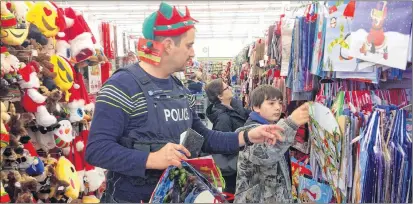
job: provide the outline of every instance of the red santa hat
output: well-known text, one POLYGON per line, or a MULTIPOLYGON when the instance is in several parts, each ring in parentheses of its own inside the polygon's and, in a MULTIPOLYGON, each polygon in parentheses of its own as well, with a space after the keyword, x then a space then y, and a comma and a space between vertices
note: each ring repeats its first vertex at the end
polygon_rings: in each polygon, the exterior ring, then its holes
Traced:
POLYGON ((1 55, 2 54, 8 53, 8 51, 7 47, 3 46, 1 46, 0 51, 1 55))
POLYGON ((65 33, 63 32, 66 28, 66 22, 63 9, 59 8, 54 2, 50 1, 51 4, 56 8, 57 16, 55 20, 55 23, 56 25, 59 29, 59 31, 57 35, 59 37, 64 37, 65 35, 65 33))
POLYGON ((18 70, 17 72, 22 76, 23 80, 25 80, 27 82, 31 81, 30 80, 30 75, 36 71, 37 73, 39 70, 39 69, 34 62, 29 62, 31 63, 28 63, 25 67, 18 70))

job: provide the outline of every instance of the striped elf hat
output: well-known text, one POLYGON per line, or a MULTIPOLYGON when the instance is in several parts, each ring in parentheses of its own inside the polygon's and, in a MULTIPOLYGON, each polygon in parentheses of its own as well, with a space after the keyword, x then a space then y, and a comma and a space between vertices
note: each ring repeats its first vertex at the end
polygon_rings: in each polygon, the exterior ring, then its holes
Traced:
POLYGON ((188 31, 189 29, 194 28, 194 26, 198 21, 192 18, 190 15, 189 9, 186 6, 186 11, 185 15, 177 10, 175 6, 173 7, 163 1, 160 5, 159 10, 153 13, 144 20, 142 31, 145 38, 149 40, 154 40, 155 36, 159 36, 170 37, 178 36, 188 31))

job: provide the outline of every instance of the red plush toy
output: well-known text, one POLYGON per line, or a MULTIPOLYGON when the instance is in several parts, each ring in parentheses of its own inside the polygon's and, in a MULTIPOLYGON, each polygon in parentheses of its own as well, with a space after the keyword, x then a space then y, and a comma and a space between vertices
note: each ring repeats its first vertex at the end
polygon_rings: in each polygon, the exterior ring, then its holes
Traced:
POLYGON ((18 82, 22 90, 24 90, 24 94, 21 101, 24 109, 28 112, 36 113, 35 114, 37 124, 45 127, 49 127, 57 122, 56 118, 47 111, 46 106, 46 96, 44 96, 37 91, 40 86, 40 82, 36 72, 39 70, 35 63, 30 62, 23 68, 17 72, 22 76, 22 79, 18 82))

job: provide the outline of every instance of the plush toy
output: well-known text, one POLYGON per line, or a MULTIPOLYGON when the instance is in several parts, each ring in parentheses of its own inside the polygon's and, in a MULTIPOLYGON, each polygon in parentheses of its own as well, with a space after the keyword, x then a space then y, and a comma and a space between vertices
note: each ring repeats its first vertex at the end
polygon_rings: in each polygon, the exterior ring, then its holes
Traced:
POLYGON ((17 21, 16 18, 10 10, 11 4, 4 1, 1 1, 0 4, 1 2, 0 8, 1 6, 0 19, 0 27, 3 29, 12 28, 16 26, 17 25, 17 21))
POLYGON ((7 177, 7 183, 4 187, 6 191, 9 195, 11 199, 11 203, 15 202, 19 192, 20 183, 19 183, 22 179, 22 178, 21 174, 17 171, 16 170, 12 170, 8 172, 7 177))
POLYGON ((1 127, 0 134, 0 147, 3 148, 7 147, 8 146, 10 141, 10 137, 9 133, 6 129, 5 125, 10 119, 10 115, 5 111, 7 111, 6 107, 3 102, 0 102, 0 106, 1 110, 0 115, 1 113, 0 124, 0 129, 1 127))
POLYGON ((29 62, 32 55, 32 48, 34 46, 30 46, 24 47, 20 45, 12 47, 9 48, 9 53, 17 58, 19 62, 23 62, 18 64, 20 65, 21 68, 22 63, 27 63, 29 62))
POLYGON ((25 64, 19 61, 17 57, 13 55, 8 52, 6 52, 5 55, 5 62, 10 65, 10 71, 9 73, 5 75, 5 79, 9 81, 9 83, 13 84, 17 82, 20 78, 20 77, 18 74, 18 70, 23 67, 25 66, 25 64))
POLYGON ((90 57, 94 55, 95 50, 95 46, 93 40, 94 38, 81 13, 77 12, 70 7, 64 9, 64 13, 66 17, 66 21, 67 25, 66 29, 64 30, 65 36, 59 36, 55 39, 59 41, 59 53, 64 54, 63 56, 68 56, 64 52, 70 44, 70 49, 71 55, 75 60, 76 62, 80 62, 86 60, 90 57))
POLYGON ((55 141, 53 136, 53 132, 51 132, 41 133, 40 131, 36 131, 38 132, 35 132, 38 144, 42 147, 40 148, 46 152, 49 152, 50 150, 55 148, 56 146, 55 141))
POLYGON ((71 64, 65 59, 57 55, 52 55, 50 59, 50 62, 54 65, 53 72, 57 74, 57 77, 54 79, 56 84, 60 89, 61 91, 65 93, 65 101, 69 101, 70 96, 69 89, 71 89, 74 84, 73 75, 73 69, 71 64))
MULTIPOLYGON (((28 28, 29 27, 24 24, 20 25, 17 25, 17 21, 15 16, 14 14, 10 12, 12 6, 11 2, 6 3, 5 1, 1 1, 1 13, 0 28, 1 26, 0 32, 0 36, 1 42, 7 45, 21 45, 26 40, 28 33, 28 28)), ((19 20, 21 20, 21 16, 19 16, 19 20)))
POLYGON ((59 32, 64 30, 66 26, 64 18, 62 11, 57 9, 52 3, 48 2, 36 2, 29 10, 27 13, 26 20, 32 24, 36 25, 43 35, 47 37, 54 37, 59 34, 63 37, 64 33, 59 32))
POLYGON ((0 182, 0 203, 9 203, 11 200, 9 195, 8 194, 5 190, 3 186, 3 184, 4 183, 0 182))
POLYGON ((10 135, 17 141, 19 141, 24 144, 27 143, 30 138, 28 135, 27 129, 24 127, 27 125, 35 119, 34 115, 32 113, 28 113, 24 112, 26 113, 13 114, 11 117, 10 122, 10 135))
POLYGON ((80 180, 77 174, 74 170, 75 169, 73 165, 69 160, 62 156, 59 159, 55 169, 57 178, 62 181, 64 181, 70 184, 67 188, 65 194, 68 197, 74 199, 78 198, 80 191, 80 180))
POLYGON ((48 127, 56 123, 56 118, 49 113, 46 108, 46 97, 40 94, 37 90, 40 86, 39 78, 37 76, 35 69, 36 68, 33 64, 29 63, 27 66, 19 70, 20 75, 22 76, 22 80, 19 81, 19 84, 22 90, 24 90, 24 94, 22 100, 22 104, 25 110, 29 112, 35 113, 36 119, 37 124, 42 125, 40 126, 48 127))
POLYGON ((53 132, 56 146, 63 149, 69 148, 70 143, 73 141, 74 137, 72 133, 73 133, 73 129, 71 124, 69 120, 63 119, 58 122, 60 125, 60 127, 53 132))
POLYGON ((59 101, 60 101, 62 97, 62 93, 60 90, 56 89, 55 89, 50 92, 49 91, 48 97, 46 100, 46 107, 48 111, 49 112, 55 115, 59 115, 60 111, 61 111, 61 107, 59 101))
POLYGON ((37 183, 36 179, 32 177, 25 174, 23 174, 21 179, 22 180, 18 181, 17 187, 19 187, 19 191, 20 191, 17 196, 16 202, 19 203, 32 203, 32 202, 36 203, 36 201, 33 196, 33 193, 31 192, 37 192, 37 183))
POLYGON ((40 53, 41 53, 45 54, 49 56, 52 56, 56 54, 56 50, 55 49, 56 45, 56 41, 54 37, 51 37, 47 39, 47 44, 42 47, 41 46, 40 53))
POLYGON ((49 91, 51 91, 57 88, 56 84, 54 81, 54 80, 57 76, 58 75, 54 72, 52 72, 54 66, 50 61, 50 56, 42 53, 35 57, 32 58, 33 60, 38 62, 41 69, 39 74, 42 76, 42 84, 46 87, 47 87, 49 91))
POLYGON ((105 177, 104 170, 96 167, 92 169, 85 172, 84 181, 84 194, 82 199, 82 203, 99 203, 100 201, 96 196, 96 192, 100 187, 105 180, 105 177))
POLYGON ((48 167, 48 171, 50 176, 50 199, 51 203, 55 203, 62 202, 65 200, 65 196, 64 195, 68 187, 72 185, 67 181, 58 179, 57 175, 56 171, 57 172, 56 168, 57 166, 57 161, 55 166, 52 168, 48 167))
POLYGON ((12 71, 12 67, 10 65, 6 60, 6 55, 8 54, 8 50, 7 47, 3 46, 1 46, 0 51, 1 62, 0 60, 1 68, 1 77, 3 78, 4 76, 12 71))

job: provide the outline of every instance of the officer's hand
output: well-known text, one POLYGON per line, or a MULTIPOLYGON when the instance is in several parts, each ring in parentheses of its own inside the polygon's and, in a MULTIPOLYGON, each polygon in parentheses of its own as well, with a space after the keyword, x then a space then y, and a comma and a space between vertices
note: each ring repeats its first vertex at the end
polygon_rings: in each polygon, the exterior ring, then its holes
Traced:
POLYGON ((282 141, 283 139, 279 132, 285 130, 279 126, 275 125, 262 125, 252 129, 248 132, 248 136, 249 140, 253 143, 263 143, 265 142, 271 145, 275 144, 277 140, 281 140, 282 141))
POLYGON ((181 167, 181 161, 187 159, 187 155, 189 158, 190 154, 190 153, 184 146, 177 144, 172 143, 168 143, 162 148, 159 151, 155 152, 149 154, 148 159, 146 165, 147 169, 154 169, 163 170, 172 165, 172 166, 181 167))
POLYGON ((290 116, 292 120, 296 125, 301 126, 309 122, 310 118, 309 111, 309 104, 307 103, 305 103, 292 112, 291 116, 290 116))

